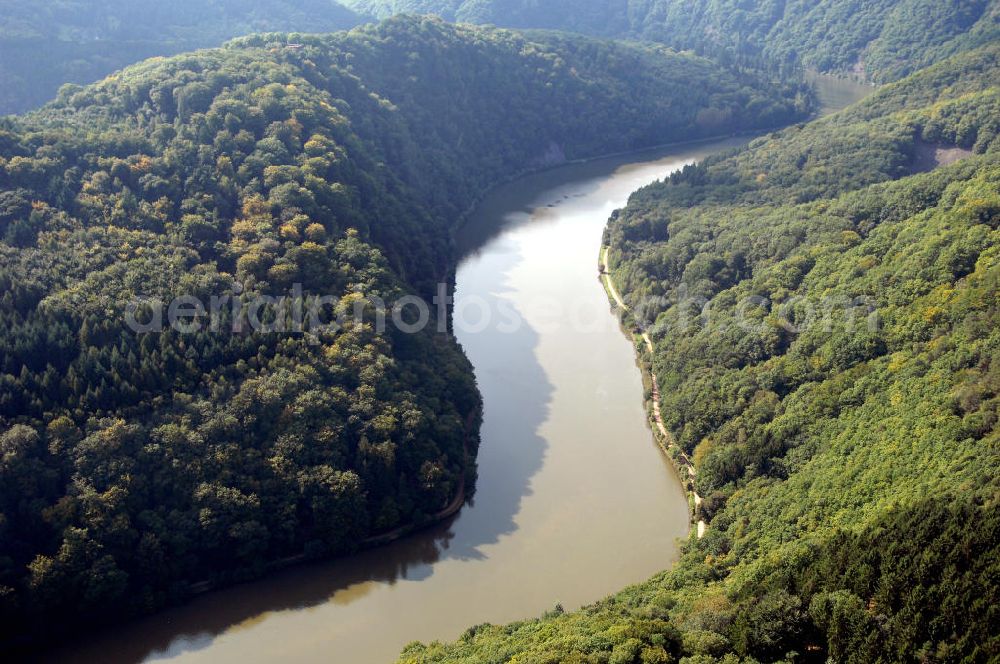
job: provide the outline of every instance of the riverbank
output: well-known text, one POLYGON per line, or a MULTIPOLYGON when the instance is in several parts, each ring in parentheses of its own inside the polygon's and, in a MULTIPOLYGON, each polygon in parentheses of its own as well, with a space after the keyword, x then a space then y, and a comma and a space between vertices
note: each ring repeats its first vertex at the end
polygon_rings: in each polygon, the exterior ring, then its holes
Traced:
POLYGON ((650 335, 635 322, 629 326, 629 308, 621 296, 611 277, 609 259, 610 246, 602 246, 599 262, 600 278, 618 315, 623 332, 627 332, 632 339, 640 369, 647 365, 646 373, 651 385, 651 406, 648 410, 650 427, 661 450, 673 464, 687 492, 691 506, 691 521, 695 525, 698 539, 702 538, 707 530, 707 522, 697 517, 702 500, 694 485, 697 470, 689 457, 676 443, 675 439, 664 424, 661 412, 659 386, 658 379, 652 367, 653 343, 650 335), (643 354, 644 346, 648 357, 643 354))
MULTIPOLYGON (((668 150, 690 148, 717 143, 726 140, 761 136, 787 128, 790 124, 783 124, 728 133, 721 133, 693 139, 656 144, 648 146, 543 164, 522 169, 512 175, 501 178, 487 187, 457 219, 453 227, 453 234, 461 230, 484 201, 498 189, 522 179, 567 167, 592 164, 624 157, 640 157, 645 154, 651 154, 668 150)), ((821 103, 817 95, 817 108, 812 115, 801 120, 806 121, 823 113, 821 103)))
MULTIPOLYGON (((325 559, 332 561, 367 550, 393 543, 401 539, 436 526, 457 514, 465 504, 468 495, 467 488, 470 472, 475 462, 474 455, 470 449, 470 439, 482 417, 481 409, 468 414, 465 421, 465 431, 463 457, 463 471, 455 495, 446 506, 423 521, 403 525, 388 531, 370 536, 360 542, 356 551, 344 554, 318 558, 304 553, 277 560, 268 564, 265 574, 276 572, 300 565, 325 559)), ((225 582, 203 581, 190 584, 187 595, 188 599, 241 582, 225 582)), ((257 580, 249 578, 249 582, 257 580)))
POLYGON ((259 580, 204 594, 178 608, 95 637, 60 653, 82 664, 169 659, 180 664, 204 664, 227 659, 251 663, 281 660, 328 661, 329 657, 358 664, 392 661, 408 642, 457 639, 471 623, 505 624, 562 606, 571 611, 652 576, 679 557, 677 542, 692 536, 688 496, 668 460, 649 444, 641 377, 633 370, 634 350, 610 318, 605 291, 591 279, 607 216, 636 190, 684 164, 737 144, 732 140, 692 149, 555 169, 499 189, 484 203, 459 239, 462 259, 456 271, 455 310, 513 312, 521 324, 508 328, 502 318, 483 328, 475 314, 456 317, 454 333, 474 366, 484 408, 475 484, 467 483, 467 493, 476 492, 455 515, 436 526, 350 556, 296 565, 259 580), (597 324, 577 325, 570 316, 552 317, 552 301, 568 303, 597 324))
MULTIPOLYGON (((466 417, 465 471, 455 496, 443 509, 420 522, 407 524, 384 533, 373 535, 360 542, 356 550, 351 553, 317 557, 303 553, 267 563, 265 575, 302 565, 326 560, 335 562, 348 556, 392 543, 437 526, 458 514, 466 502, 470 468, 474 467, 476 458, 469 448, 469 439, 482 415, 481 410, 466 417)), ((493 183, 460 218, 453 232, 453 236, 460 230, 488 196, 502 187, 524 179, 571 166, 583 166, 620 158, 638 158, 645 154, 709 145, 732 139, 751 137, 782 129, 785 125, 768 128, 756 129, 667 143, 530 167, 493 183)), ((693 483, 695 468, 682 450, 673 443, 672 437, 663 425, 659 412, 658 386, 654 374, 652 382, 656 396, 653 401, 655 414, 650 421, 658 425, 656 441, 675 467, 695 509, 701 504, 701 498, 694 492, 693 483)), ((185 597, 189 599, 235 585, 256 581, 260 578, 256 576, 246 579, 197 582, 190 585, 185 597)), ((455 288, 454 273, 461 258, 455 257, 448 280, 453 297, 455 288)), ((700 520, 697 525, 700 538, 706 526, 700 520)))
MULTIPOLYGON (((658 445, 675 468, 688 494, 691 517, 699 539, 703 537, 707 529, 707 522, 698 518, 702 499, 695 489, 694 483, 697 471, 691 459, 677 444, 669 430, 665 427, 661 413, 659 383, 653 367, 654 347, 650 335, 643 330, 640 322, 631 318, 629 309, 612 279, 609 260, 610 246, 602 245, 599 257, 600 280, 612 305, 617 311, 622 331, 631 336, 637 359, 644 381, 649 380, 651 405, 647 407, 648 422, 658 445)), ((813 119, 837 112, 859 101, 876 90, 876 86, 845 79, 831 75, 808 72, 807 81, 815 86, 817 106, 813 119)), ((756 133, 763 134, 769 130, 764 130, 756 133)), ((741 135, 753 135, 752 131, 741 135)))

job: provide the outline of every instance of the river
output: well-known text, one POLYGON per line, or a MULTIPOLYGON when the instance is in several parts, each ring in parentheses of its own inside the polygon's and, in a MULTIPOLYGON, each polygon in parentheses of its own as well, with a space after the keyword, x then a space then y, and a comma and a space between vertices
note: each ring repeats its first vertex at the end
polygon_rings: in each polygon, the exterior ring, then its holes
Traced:
POLYGON ((464 255, 457 272, 455 333, 474 364, 485 406, 475 499, 454 518, 401 541, 347 558, 285 570, 260 581, 204 595, 185 605, 70 645, 53 659, 101 662, 351 662, 392 662, 408 641, 455 640, 467 627, 484 622, 501 623, 535 616, 560 604, 570 611, 669 567, 677 559, 677 539, 689 536, 688 502, 677 476, 652 439, 643 405, 643 387, 631 344, 618 327, 597 274, 602 231, 611 212, 625 203, 631 192, 687 164, 747 140, 728 139, 570 165, 521 179, 497 189, 481 204, 457 239, 464 255))

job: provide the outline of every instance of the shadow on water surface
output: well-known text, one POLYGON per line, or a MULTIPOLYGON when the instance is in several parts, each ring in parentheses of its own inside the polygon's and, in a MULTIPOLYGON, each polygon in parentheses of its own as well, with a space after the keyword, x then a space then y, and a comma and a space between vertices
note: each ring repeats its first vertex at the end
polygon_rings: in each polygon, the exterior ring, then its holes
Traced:
MULTIPOLYGON (((643 162, 644 156, 652 160, 664 153, 687 149, 696 150, 701 145, 727 144, 725 139, 714 138, 667 146, 648 148, 620 155, 569 163, 502 184, 489 193, 477 208, 477 213, 457 232, 456 243, 459 255, 465 259, 476 256, 496 238, 525 224, 545 223, 547 217, 543 210, 556 207, 566 200, 584 198, 600 189, 602 185, 618 168, 643 162), (521 203, 516 212, 511 213, 511 200, 515 196, 521 203), (567 172, 573 172, 573 179, 567 183, 567 172)), ((733 148, 745 141, 732 140, 733 148)))
MULTIPOLYGON (((477 379, 485 404, 475 497, 455 516, 388 545, 325 562, 309 563, 272 574, 267 578, 204 594, 185 604, 125 624, 43 654, 42 661, 122 663, 168 659, 210 648, 220 636, 256 625, 276 613, 309 609, 326 604, 345 606, 362 601, 381 585, 395 586, 400 581, 426 581, 444 561, 486 560, 483 548, 518 530, 516 518, 524 498, 531 495, 531 479, 543 465, 547 442, 537 432, 547 418, 553 387, 534 354, 540 336, 526 324, 512 335, 488 331, 473 335, 456 333, 476 368, 477 379)), ((471 280, 476 296, 505 300, 506 278, 521 260, 518 252, 504 248, 489 253, 488 278, 471 280)), ((496 214, 487 223, 502 224, 496 214)), ((496 233, 483 241, 496 241, 496 233)), ((480 258, 484 252, 470 251, 480 258)))
MULTIPOLYGON (((184 654, 212 656, 212 647, 251 631, 262 632, 237 654, 223 650, 232 659, 262 657, 260 648, 272 642, 290 645, 297 638, 316 642, 316 660, 329 661, 346 639, 365 660, 364 648, 377 640, 379 654, 400 652, 393 635, 404 618, 435 613, 455 613, 463 628, 478 618, 468 605, 455 598, 456 588, 471 581, 456 568, 494 556, 502 568, 485 577, 487 586, 512 572, 512 558, 533 566, 529 551, 514 546, 504 555, 489 547, 519 530, 529 532, 518 521, 547 457, 556 451, 540 433, 550 416, 555 388, 537 356, 542 338, 526 323, 514 334, 457 334, 473 363, 485 405, 475 498, 457 516, 395 543, 349 557, 287 569, 258 581, 201 596, 185 605, 81 639, 43 658, 52 661, 97 662, 133 662, 145 659, 183 658, 184 654), (276 614, 302 611, 300 631, 283 626, 259 628, 276 614), (395 592, 415 580, 414 592, 395 592)), ((524 257, 521 248, 509 235, 526 224, 545 225, 553 217, 549 207, 594 193, 617 167, 644 161, 641 153, 544 172, 499 188, 486 198, 456 240, 463 259, 458 278, 459 297, 472 294, 511 305, 515 302, 513 273, 524 257)), ((734 146, 743 141, 733 140, 662 151, 685 161, 734 146)), ((837 83, 837 90, 825 100, 825 112, 850 100, 850 87, 837 83)), ((682 525, 686 531, 687 500, 678 487, 682 525)), ((420 623, 418 636, 427 636, 428 626, 420 623)), ((472 592, 489 592, 478 586, 472 592)))

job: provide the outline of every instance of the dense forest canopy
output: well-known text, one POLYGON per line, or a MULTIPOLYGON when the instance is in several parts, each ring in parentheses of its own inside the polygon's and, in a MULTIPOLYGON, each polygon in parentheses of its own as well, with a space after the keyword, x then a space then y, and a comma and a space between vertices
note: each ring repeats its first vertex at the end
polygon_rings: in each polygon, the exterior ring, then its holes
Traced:
POLYGON ((676 568, 587 609, 503 627, 475 626, 455 644, 412 645, 403 662, 490 662, 525 661, 734 663, 738 661, 983 662, 1000 659, 1000 474, 1000 301, 1000 45, 995 44, 925 69, 837 115, 756 140, 742 150, 707 160, 637 192, 608 226, 612 273, 631 309, 629 325, 648 329, 655 349, 641 358, 658 378, 661 412, 676 442, 695 462, 694 486, 703 500, 696 513, 709 524, 703 539, 691 537, 676 568))
POLYGON ((780 66, 799 64, 825 72, 848 73, 879 82, 896 80, 942 58, 983 45, 1000 37, 1000 3, 996 0, 797 0, 791 3, 768 0, 576 0, 343 0, 350 9, 334 0, 235 0, 155 2, 151 0, 118 0, 99 2, 83 0, 6 0, 0 22, 0 114, 26 111, 48 101, 63 82, 88 83, 141 59, 217 45, 230 38, 261 31, 326 32, 350 28, 372 19, 402 13, 433 13, 449 20, 523 29, 557 29, 607 37, 652 40, 728 62, 768 62, 780 66))
POLYGON ((218 46, 228 39, 256 32, 283 31, 329 32, 351 28, 367 19, 333 0, 173 0, 166 2, 155 0, 4 0, 0 21, 0 114, 23 112, 49 101, 63 83, 91 83, 122 67, 153 56, 165 56, 203 47, 218 46))
POLYGON ((895 80, 954 53, 974 48, 1000 37, 1000 4, 995 0, 798 0, 783 2, 771 0, 513 0, 347 0, 350 5, 379 17, 401 12, 435 13, 450 20, 524 28, 553 28, 606 36, 648 39, 726 59, 762 56, 776 62, 799 61, 806 66, 825 72, 852 73, 879 82, 895 80))
POLYGON ((706 60, 668 50, 541 33, 531 36, 410 17, 325 36, 266 34, 239 39, 222 48, 144 62, 88 87, 63 86, 56 102, 0 127, 0 633, 9 638, 41 623, 46 630, 153 609, 186 596, 193 584, 249 578, 288 556, 317 556, 354 550, 372 536, 427 521, 457 497, 473 470, 479 401, 470 366, 453 340, 433 327, 413 335, 375 327, 370 299, 428 295, 453 278, 452 233, 466 209, 497 181, 563 160, 793 121, 811 113, 812 99, 799 82, 778 85, 756 74, 723 72, 706 60), (365 319, 311 334, 231 327, 237 315, 225 307, 221 328, 138 334, 126 324, 129 303, 145 298, 225 296, 234 302, 287 294, 298 283, 309 297, 333 296, 328 313, 362 310, 365 319))

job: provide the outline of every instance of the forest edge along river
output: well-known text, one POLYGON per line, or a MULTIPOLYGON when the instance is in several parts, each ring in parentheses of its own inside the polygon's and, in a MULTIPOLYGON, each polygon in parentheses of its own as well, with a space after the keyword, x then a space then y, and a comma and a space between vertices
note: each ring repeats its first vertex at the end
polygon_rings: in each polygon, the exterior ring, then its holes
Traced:
MULTIPOLYGON (((454 310, 454 331, 474 364, 484 406, 475 496, 458 513, 423 531, 349 557, 285 569, 262 580, 203 595, 185 605, 96 634, 48 655, 55 660, 106 662, 326 661, 359 663, 392 661, 409 641, 457 638, 467 627, 484 622, 501 623, 537 616, 559 604, 570 611, 670 567, 678 553, 677 540, 690 534, 688 498, 673 467, 654 442, 645 410, 642 381, 629 338, 621 331, 596 270, 603 230, 612 211, 624 205, 633 191, 694 161, 745 142, 750 138, 728 138, 567 165, 499 186, 479 205, 457 237, 463 257, 458 268, 454 310)), ((821 82, 824 111, 836 110, 871 89, 827 79, 821 82)))

